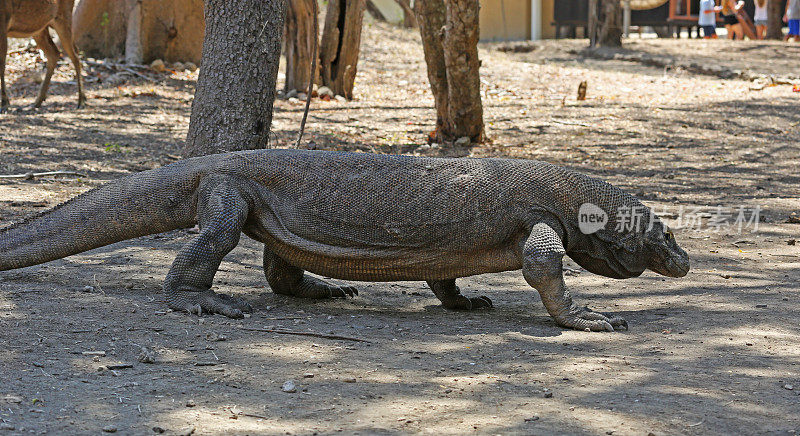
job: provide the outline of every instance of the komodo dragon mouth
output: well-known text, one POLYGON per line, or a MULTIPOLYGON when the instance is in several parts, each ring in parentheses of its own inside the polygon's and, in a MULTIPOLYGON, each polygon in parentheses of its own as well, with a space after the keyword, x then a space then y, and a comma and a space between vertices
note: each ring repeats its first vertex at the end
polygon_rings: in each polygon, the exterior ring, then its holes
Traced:
POLYGON ((648 262, 648 269, 665 276, 672 277, 682 277, 686 275, 690 268, 690 263, 688 255, 683 249, 679 247, 671 230, 667 228, 663 231, 659 230, 650 235, 644 244, 647 250, 648 262))

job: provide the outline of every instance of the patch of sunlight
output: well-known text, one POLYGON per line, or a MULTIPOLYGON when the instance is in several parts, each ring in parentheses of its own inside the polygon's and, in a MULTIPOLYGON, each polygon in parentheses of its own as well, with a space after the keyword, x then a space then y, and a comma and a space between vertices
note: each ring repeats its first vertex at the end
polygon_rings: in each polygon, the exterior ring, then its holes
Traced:
POLYGON ((3 351, 0 354, 0 364, 4 364, 7 368, 14 362, 18 362, 22 360, 22 357, 17 351, 8 349, 7 347, 3 347, 3 351))
POLYGON ((246 338, 242 341, 247 345, 236 351, 246 353, 256 358, 289 362, 308 361, 314 363, 325 363, 345 358, 345 346, 321 343, 326 339, 319 339, 320 343, 309 341, 310 338, 303 338, 291 339, 284 335, 272 334, 272 338, 265 338, 275 342, 252 342, 252 338, 246 338))
POLYGON ((18 311, 18 306, 15 302, 8 298, 0 297, 0 319, 5 320, 20 320, 25 318, 25 315, 18 311))

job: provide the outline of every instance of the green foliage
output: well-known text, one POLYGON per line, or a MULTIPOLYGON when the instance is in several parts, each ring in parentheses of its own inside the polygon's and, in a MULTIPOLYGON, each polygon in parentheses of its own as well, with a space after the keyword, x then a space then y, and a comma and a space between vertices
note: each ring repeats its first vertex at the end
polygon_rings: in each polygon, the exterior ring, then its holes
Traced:
POLYGON ((110 142, 108 142, 104 144, 104 151, 110 153, 126 153, 130 151, 128 148, 119 144, 110 142))

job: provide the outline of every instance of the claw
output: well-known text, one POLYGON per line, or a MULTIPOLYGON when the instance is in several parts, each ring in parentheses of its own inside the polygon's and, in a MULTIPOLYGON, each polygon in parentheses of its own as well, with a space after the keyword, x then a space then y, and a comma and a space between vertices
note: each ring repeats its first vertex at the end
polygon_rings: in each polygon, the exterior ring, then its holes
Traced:
POLYGON ((601 331, 614 332, 616 328, 623 327, 627 330, 627 322, 620 317, 608 314, 603 314, 598 312, 594 312, 587 308, 582 308, 566 315, 557 321, 561 326, 586 331, 601 331))
POLYGON ((214 293, 213 291, 208 290, 199 293, 190 291, 178 291, 179 296, 173 297, 177 300, 187 302, 182 306, 178 303, 169 305, 174 309, 179 309, 200 316, 204 313, 213 314, 220 314, 232 318, 240 319, 244 317, 244 313, 248 313, 252 312, 252 307, 246 302, 238 298, 223 294, 214 293))

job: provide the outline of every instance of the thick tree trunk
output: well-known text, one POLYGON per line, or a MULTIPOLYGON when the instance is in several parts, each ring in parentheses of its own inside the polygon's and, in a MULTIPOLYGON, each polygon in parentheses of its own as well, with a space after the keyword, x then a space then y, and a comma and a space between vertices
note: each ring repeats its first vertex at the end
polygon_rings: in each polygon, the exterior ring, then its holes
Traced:
POLYGON ((162 59, 169 62, 180 61, 184 62, 189 61, 196 63, 200 62, 204 29, 203 6, 202 0, 80 0, 73 15, 75 41, 87 55, 95 57, 124 57, 130 62, 136 63, 149 62, 155 59, 162 59))
POLYGON ((365 0, 329 0, 320 48, 320 71, 322 84, 330 88, 334 94, 343 96, 349 100, 353 98, 353 90, 360 48, 360 41, 365 4, 365 0))
POLYGON ((483 111, 480 95, 479 62, 477 48, 479 36, 478 3, 472 0, 426 0, 415 2, 416 11, 428 70, 428 76, 436 105, 436 129, 430 139, 437 142, 448 142, 467 136, 472 143, 484 141, 483 111))
POLYGON ((783 39, 783 23, 782 19, 785 11, 783 2, 778 0, 768 0, 768 22, 766 35, 766 39, 772 39, 779 40, 783 39))
POLYGON ((196 88, 186 145, 184 153, 187 157, 238 150, 265 148, 268 144, 285 14, 285 1, 242 0, 235 2, 224 0, 206 0, 205 6, 206 32, 204 40, 202 62, 196 88))
MULTIPOLYGON (((314 9, 313 0, 289 0, 285 28, 285 35, 286 79, 284 91, 296 90, 301 93, 307 91, 311 73, 311 64, 313 53, 314 38, 318 38, 318 30, 315 26, 316 22, 313 18, 314 9)), ((312 80, 316 80, 316 71, 312 80)))
POLYGON ((365 7, 366 11, 376 20, 384 22, 388 21, 383 14, 371 0, 366 0, 365 7))
MULTIPOLYGON (((409 28, 416 28, 418 25, 414 11, 410 5, 408 0, 396 0, 396 3, 403 9, 404 15, 403 26, 409 28)), ((421 0, 419 1, 425 1, 421 0)))
POLYGON ((621 39, 623 31, 622 20, 622 8, 619 0, 590 0, 589 21, 590 46, 617 47, 621 47, 622 44, 621 39))

